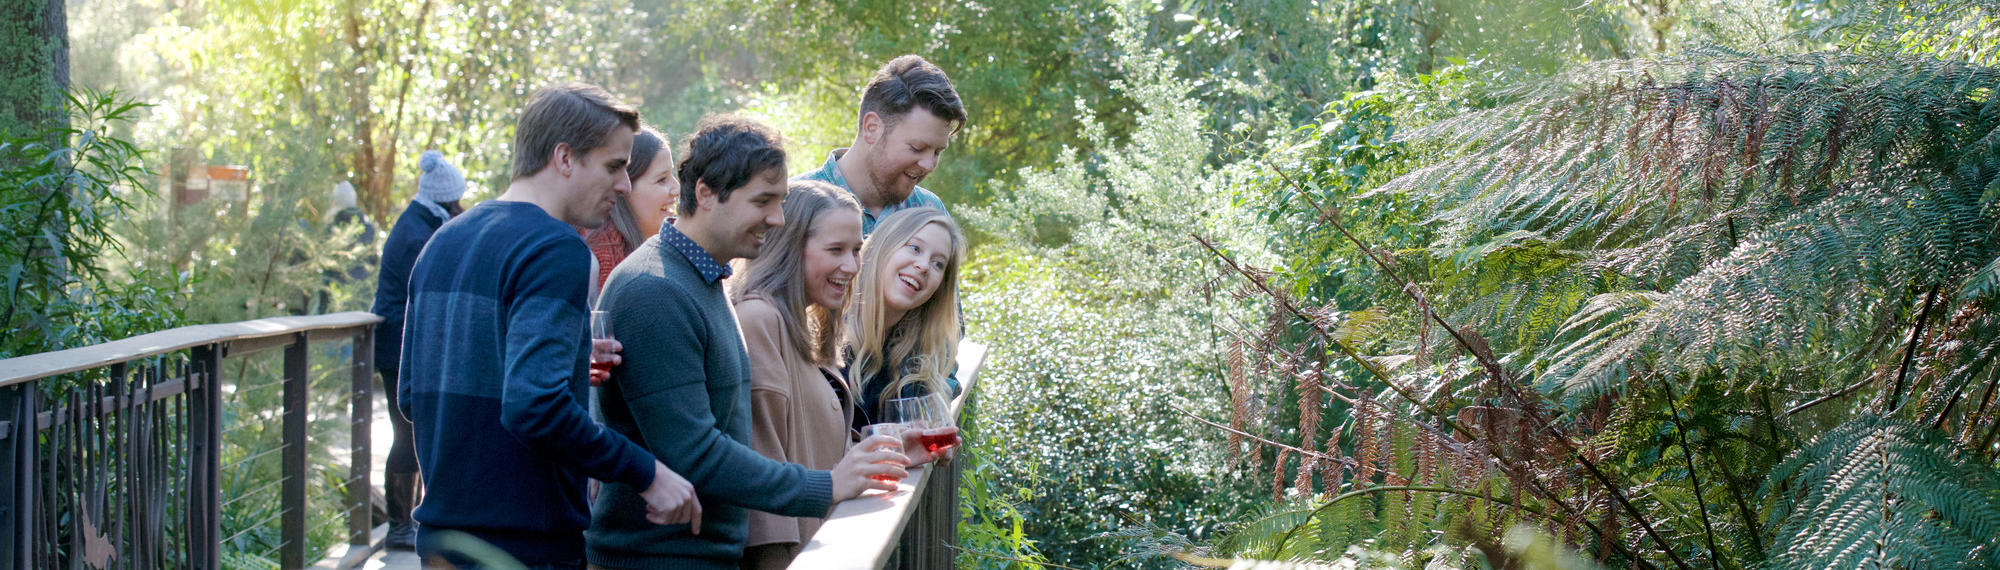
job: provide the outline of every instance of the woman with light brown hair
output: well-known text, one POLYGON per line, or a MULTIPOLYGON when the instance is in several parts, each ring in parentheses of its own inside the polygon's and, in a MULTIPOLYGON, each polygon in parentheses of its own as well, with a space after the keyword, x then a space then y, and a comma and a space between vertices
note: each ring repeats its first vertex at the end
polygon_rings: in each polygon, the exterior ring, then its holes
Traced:
MULTIPOLYGON (((857 270, 862 243, 860 207, 848 193, 821 181, 791 181, 783 205, 785 224, 769 232, 733 301, 751 367, 752 385, 752 447, 768 458, 829 471, 841 460, 849 444, 849 392, 838 375, 840 324, 848 287, 857 270)), ((786 568, 824 519, 788 517, 754 510, 750 512, 748 539, 742 562, 744 568, 786 568)))
POLYGON ((955 377, 956 351, 962 330, 958 298, 959 269, 966 252, 966 239, 956 223, 944 211, 931 208, 914 208, 898 211, 882 220, 861 250, 861 269, 854 281, 854 291, 845 320, 848 348, 847 381, 855 386, 857 407, 854 427, 890 420, 885 406, 890 400, 941 393, 948 401, 959 391, 955 377))

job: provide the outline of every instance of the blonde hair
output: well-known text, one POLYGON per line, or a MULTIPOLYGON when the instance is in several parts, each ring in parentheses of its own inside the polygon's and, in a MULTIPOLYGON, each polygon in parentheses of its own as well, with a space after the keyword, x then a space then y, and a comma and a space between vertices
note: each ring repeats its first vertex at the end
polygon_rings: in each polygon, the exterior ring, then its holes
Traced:
POLYGON ((847 192, 821 181, 794 181, 789 184, 783 206, 786 223, 773 231, 762 246, 757 257, 749 263, 745 286, 734 291, 734 301, 741 301, 745 294, 755 293, 763 296, 778 308, 787 336, 808 362, 816 366, 837 366, 842 308, 823 308, 808 301, 805 286, 806 251, 808 242, 815 235, 819 220, 826 216, 851 216, 858 219, 862 211, 857 201, 847 192))
POLYGON ((860 264, 845 321, 852 351, 848 378, 860 388, 875 371, 889 370, 895 379, 880 393, 878 402, 887 402, 908 385, 922 384, 929 393, 949 394, 944 378, 954 369, 961 320, 957 296, 959 267, 966 253, 966 241, 960 228, 945 212, 932 208, 915 208, 898 211, 883 219, 862 247, 860 264), (886 284, 879 278, 880 268, 889 262, 890 256, 920 231, 933 223, 942 227, 951 235, 950 257, 941 276, 940 286, 924 304, 906 313, 898 322, 887 322, 887 310, 881 301, 886 284))

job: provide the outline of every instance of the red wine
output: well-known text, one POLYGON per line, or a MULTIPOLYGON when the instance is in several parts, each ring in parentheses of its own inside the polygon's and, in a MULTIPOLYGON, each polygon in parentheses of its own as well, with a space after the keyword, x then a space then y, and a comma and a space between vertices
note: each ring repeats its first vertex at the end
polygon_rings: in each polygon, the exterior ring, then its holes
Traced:
POLYGON ((608 377, 608 373, 614 366, 610 363, 593 359, 589 365, 590 369, 595 373, 591 375, 590 381, 592 386, 601 386, 604 378, 608 377))
POLYGON ((942 434, 926 434, 919 436, 919 441, 929 453, 935 455, 941 450, 949 447, 958 445, 961 441, 957 432, 942 434))

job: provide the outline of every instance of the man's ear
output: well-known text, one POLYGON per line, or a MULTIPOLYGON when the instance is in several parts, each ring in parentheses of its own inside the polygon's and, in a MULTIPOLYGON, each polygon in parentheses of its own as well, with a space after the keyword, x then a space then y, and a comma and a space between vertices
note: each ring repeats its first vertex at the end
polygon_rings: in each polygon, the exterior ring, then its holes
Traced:
POLYGON ((696 204, 695 211, 698 213, 705 213, 714 209, 719 203, 719 195, 704 182, 697 181, 695 188, 696 196, 696 204))
POLYGON ((886 125, 881 116, 871 111, 864 114, 861 119, 859 135, 862 141, 872 147, 879 144, 886 130, 886 125))
POLYGON ((557 169, 556 172, 564 178, 571 176, 578 165, 577 160, 572 148, 566 143, 558 143, 552 150, 549 165, 557 169))

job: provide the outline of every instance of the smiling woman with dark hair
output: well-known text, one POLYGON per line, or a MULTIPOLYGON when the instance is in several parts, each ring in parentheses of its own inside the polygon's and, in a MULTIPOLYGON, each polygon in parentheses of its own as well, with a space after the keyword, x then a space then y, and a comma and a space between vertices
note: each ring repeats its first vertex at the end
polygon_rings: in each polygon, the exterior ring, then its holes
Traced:
POLYGON ((629 195, 616 195, 609 222, 604 227, 584 232, 585 239, 598 261, 598 285, 600 289, 613 268, 647 239, 657 234, 664 223, 671 223, 681 189, 672 155, 663 134, 648 125, 640 129, 634 137, 631 162, 625 168, 633 186, 629 195))

